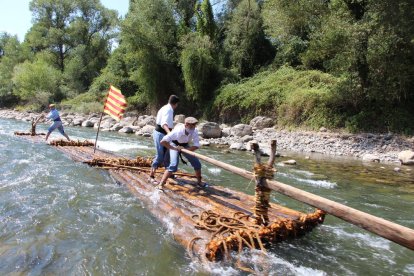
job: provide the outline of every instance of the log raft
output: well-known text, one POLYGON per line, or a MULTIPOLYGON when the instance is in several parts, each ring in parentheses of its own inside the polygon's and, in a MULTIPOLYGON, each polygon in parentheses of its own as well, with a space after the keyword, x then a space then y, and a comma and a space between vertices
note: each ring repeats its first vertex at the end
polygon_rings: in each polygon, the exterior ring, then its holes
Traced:
MULTIPOLYGON (((168 228, 175 240, 188 250, 189 255, 198 258, 202 261, 218 261, 224 259, 232 258, 230 253, 234 251, 239 252, 245 248, 258 249, 265 251, 267 247, 274 243, 301 236, 313 229, 324 221, 325 212, 317 209, 312 213, 307 214, 269 202, 268 214, 268 222, 260 225, 254 215, 255 205, 255 197, 241 192, 218 186, 199 187, 193 176, 182 172, 177 173, 174 179, 169 179, 161 192, 149 178, 149 168, 152 160, 146 158, 128 159, 97 149, 95 153, 92 145, 73 144, 62 140, 58 142, 50 142, 60 151, 65 153, 74 160, 105 169, 119 183, 126 185, 133 194, 147 206, 148 210, 168 228)), ((25 136, 24 138, 40 142, 45 139, 39 136, 25 136)), ((160 180, 162 174, 156 174, 156 181, 160 180)))

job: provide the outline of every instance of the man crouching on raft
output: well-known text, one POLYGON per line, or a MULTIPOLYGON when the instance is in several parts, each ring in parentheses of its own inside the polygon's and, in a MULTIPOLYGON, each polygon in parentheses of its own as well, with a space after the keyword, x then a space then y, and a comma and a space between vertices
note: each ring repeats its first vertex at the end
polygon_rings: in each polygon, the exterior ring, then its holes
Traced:
MULTIPOLYGON (((163 146, 169 149, 170 157, 170 163, 167 169, 163 175, 161 180, 157 188, 162 189, 167 180, 173 173, 177 171, 178 167, 179 159, 179 155, 181 152, 181 149, 186 149, 192 151, 194 151, 200 147, 199 142, 199 138, 197 130, 195 128, 198 122, 196 118, 191 117, 187 117, 184 124, 177 125, 172 131, 162 138, 161 143, 163 146), (189 144, 191 141, 193 144, 191 147, 189 144)), ((188 160, 191 164, 195 171, 195 174, 197 179, 198 185, 204 187, 201 181, 201 165, 200 161, 196 157, 189 155, 185 153, 182 153, 188 160)))
POLYGON ((49 107, 50 111, 46 117, 48 119, 53 121, 52 125, 48 128, 48 132, 45 138, 46 142, 47 141, 50 134, 57 128, 60 133, 67 138, 68 141, 70 141, 69 137, 64 131, 64 130, 61 119, 60 118, 59 113, 55 108, 55 104, 50 104, 49 107))

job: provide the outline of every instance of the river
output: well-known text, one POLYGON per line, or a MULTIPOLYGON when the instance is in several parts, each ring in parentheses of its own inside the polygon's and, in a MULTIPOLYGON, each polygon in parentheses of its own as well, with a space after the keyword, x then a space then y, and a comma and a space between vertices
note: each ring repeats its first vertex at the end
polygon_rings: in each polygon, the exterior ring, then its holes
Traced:
MULTIPOLYGON (((190 259, 185 250, 173 238, 167 227, 153 217, 143 204, 131 194, 127 188, 118 184, 104 171, 74 162, 61 152, 43 143, 34 143, 13 135, 14 131, 28 131, 30 123, 0 118, 0 275, 244 275, 231 264, 213 263, 206 269, 190 259)), ((266 272, 271 275, 414 275, 414 252, 332 216, 328 215, 323 225, 303 237, 274 245, 265 257, 258 252, 244 253, 240 258, 258 267, 265 262, 266 272)), ((402 167, 400 172, 393 171, 394 165, 364 164, 359 160, 311 155, 309 160, 296 153, 282 152, 286 157, 276 159, 276 180, 414 229, 414 173, 412 167, 402 167), (280 161, 285 159, 296 159, 298 166, 284 166, 280 161)), ((101 132, 98 144, 100 148, 130 157, 154 155, 152 139, 131 135, 107 132, 101 132)), ((204 178, 213 185, 221 185, 253 194, 255 184, 202 161, 204 178)), ((253 156, 247 152, 235 152, 207 146, 197 152, 251 171, 253 156)), ((312 212, 313 208, 273 192, 271 201, 302 211, 312 212)), ((66 131, 72 139, 95 139, 96 130, 88 128, 65 127, 66 131)), ((46 132, 47 125, 42 124, 37 127, 37 132, 46 132)), ((61 138, 56 130, 50 138, 61 138)), ((192 171, 188 167, 181 165, 182 170, 192 171)))

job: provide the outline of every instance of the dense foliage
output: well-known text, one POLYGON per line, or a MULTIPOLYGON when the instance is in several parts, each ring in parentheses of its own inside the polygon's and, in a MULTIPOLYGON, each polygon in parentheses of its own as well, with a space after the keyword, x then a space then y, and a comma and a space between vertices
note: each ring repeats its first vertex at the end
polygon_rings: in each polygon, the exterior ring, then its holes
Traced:
POLYGON ((118 18, 115 11, 104 8, 99 0, 31 0, 30 5, 33 25, 22 43, 13 34, 0 33, 0 106, 21 106, 32 109, 40 109, 51 101, 63 101, 65 107, 84 112, 98 110, 109 84, 117 85, 128 98, 129 109, 152 113, 167 100, 168 94, 177 94, 183 99, 178 112, 219 121, 236 122, 241 120, 245 122, 257 115, 271 116, 280 126, 317 128, 321 127, 346 128, 351 131, 392 131, 411 133, 414 128, 414 2, 410 0, 323 0, 319 1, 243 0, 212 1, 208 0, 130 0, 129 13, 123 18, 118 18))

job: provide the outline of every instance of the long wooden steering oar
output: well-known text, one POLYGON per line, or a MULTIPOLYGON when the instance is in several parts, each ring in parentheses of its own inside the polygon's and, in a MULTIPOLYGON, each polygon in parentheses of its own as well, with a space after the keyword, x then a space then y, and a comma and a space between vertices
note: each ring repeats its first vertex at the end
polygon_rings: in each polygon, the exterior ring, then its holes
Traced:
MULTIPOLYGON (((378 235, 394 242, 412 250, 414 250, 414 230, 358 210, 336 202, 299 189, 274 180, 266 179, 264 185, 273 190, 297 200, 303 202, 320 209, 332 215, 351 223, 368 231, 378 235)), ((193 156, 241 176, 250 180, 255 179, 251 172, 231 165, 185 149, 180 150, 189 155, 193 156)))

